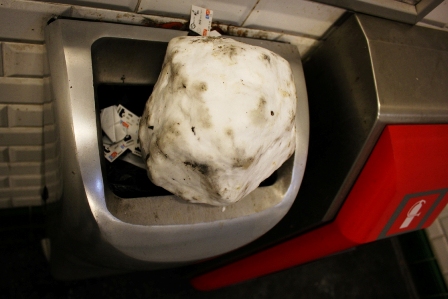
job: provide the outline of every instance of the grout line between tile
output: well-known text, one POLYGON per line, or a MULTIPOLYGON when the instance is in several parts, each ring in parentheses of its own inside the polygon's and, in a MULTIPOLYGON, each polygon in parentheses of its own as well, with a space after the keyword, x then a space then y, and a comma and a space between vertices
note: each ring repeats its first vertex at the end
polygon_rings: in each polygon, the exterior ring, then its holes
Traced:
POLYGON ((134 10, 134 13, 138 13, 138 10, 140 6, 142 0, 138 0, 136 6, 134 10))
POLYGON ((45 45, 45 42, 43 41, 34 40, 24 39, 5 38, 1 38, 0 42, 7 43, 19 43, 24 44, 41 45, 45 45))
POLYGON ((5 64, 4 57, 4 53, 3 55, 4 51, 3 46, 4 46, 4 42, 0 42, 0 59, 2 63, 1 64, 2 69, 0 71, 1 76, 4 77, 5 72, 4 65, 5 64))
MULTIPOLYGON (((438 237, 443 237, 447 238, 448 234, 448 233, 442 222, 443 220, 447 218, 448 217, 441 217, 435 220, 438 221, 440 225, 441 229, 443 233, 443 235, 438 237)), ((436 239, 435 237, 434 239, 436 239)))
POLYGON ((240 26, 243 27, 244 27, 245 24, 247 20, 253 12, 261 0, 257 0, 255 4, 254 5, 251 10, 243 21, 240 26))

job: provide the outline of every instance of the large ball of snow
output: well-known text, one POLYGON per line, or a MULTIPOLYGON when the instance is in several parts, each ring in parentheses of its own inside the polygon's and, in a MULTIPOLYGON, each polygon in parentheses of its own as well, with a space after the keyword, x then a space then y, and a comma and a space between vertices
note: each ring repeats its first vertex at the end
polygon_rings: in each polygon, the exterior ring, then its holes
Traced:
POLYGON ((289 63, 281 57, 266 49, 242 43, 229 38, 191 37, 178 37, 170 41, 161 72, 152 94, 147 103, 140 124, 139 136, 142 152, 148 168, 148 174, 153 183, 188 201, 216 205, 226 205, 238 201, 256 188, 291 156, 295 149, 295 133, 296 93, 293 77, 289 63))

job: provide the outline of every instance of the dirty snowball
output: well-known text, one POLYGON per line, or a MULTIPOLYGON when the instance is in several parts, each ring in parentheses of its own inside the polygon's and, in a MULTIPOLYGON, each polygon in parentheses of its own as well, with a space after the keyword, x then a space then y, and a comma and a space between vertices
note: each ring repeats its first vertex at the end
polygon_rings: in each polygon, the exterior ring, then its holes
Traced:
POLYGON ((161 72, 152 94, 147 103, 140 124, 139 136, 143 157, 146 161, 149 177, 154 183, 183 198, 192 202, 216 205, 226 205, 238 201, 256 188, 291 156, 295 149, 295 130, 296 92, 291 69, 288 62, 276 54, 266 49, 238 42, 229 38, 193 37, 177 37, 170 41, 161 72))

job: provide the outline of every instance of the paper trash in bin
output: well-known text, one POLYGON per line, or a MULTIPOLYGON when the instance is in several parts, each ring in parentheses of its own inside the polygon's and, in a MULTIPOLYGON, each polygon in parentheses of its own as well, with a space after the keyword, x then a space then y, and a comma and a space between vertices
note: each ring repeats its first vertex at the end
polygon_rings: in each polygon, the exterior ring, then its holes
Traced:
POLYGON ((121 105, 116 106, 114 105, 101 110, 100 116, 101 122, 101 126, 108 139, 103 138, 104 155, 108 161, 112 162, 116 159, 128 149, 134 154, 141 157, 141 154, 138 139, 138 133, 140 118, 136 115, 121 105))

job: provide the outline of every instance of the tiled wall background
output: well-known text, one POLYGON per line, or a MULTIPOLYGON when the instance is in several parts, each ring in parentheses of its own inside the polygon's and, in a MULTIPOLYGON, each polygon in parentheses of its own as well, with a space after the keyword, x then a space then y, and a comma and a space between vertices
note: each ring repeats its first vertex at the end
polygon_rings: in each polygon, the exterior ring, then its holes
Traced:
POLYGON ((444 276, 446 282, 448 285, 448 205, 430 227, 426 229, 427 236, 431 244, 435 257, 436 257, 441 271, 444 276))
MULTIPOLYGON (((64 0, 50 2, 0 0, 0 208, 42 205, 41 195, 45 184, 51 190, 59 188, 58 162, 54 136, 55 126, 51 113, 52 105, 48 65, 44 40, 44 29, 47 21, 56 16, 64 16, 140 25, 155 17, 150 15, 188 19, 191 4, 210 8, 214 10, 214 20, 226 24, 267 31, 271 38, 290 42, 298 46, 300 53, 304 56, 317 45, 325 34, 345 11, 341 9, 303 0, 229 0, 225 1, 207 0, 64 0)), ((427 232, 443 273, 448 282, 448 207, 427 232)), ((418 25, 448 30, 448 0, 446 0, 428 15, 418 25)))
MULTIPOLYGON (((54 174, 57 168, 54 138, 54 122, 49 111, 51 111, 51 102, 48 67, 45 46, 41 44, 31 44, 13 40, 5 37, 0 43, 0 53, 2 58, 0 65, 0 188, 0 208, 36 205, 41 204, 41 195, 44 184, 44 169, 54 174), (51 152, 53 159, 44 163, 45 148, 48 156, 51 152), (46 133, 48 144, 44 147, 44 132, 46 133)), ((53 181, 49 185, 54 185, 58 181, 53 174, 53 181)))
POLYGON ((447 31, 448 29, 448 1, 446 0, 443 2, 435 9, 427 15, 425 17, 422 21, 418 23, 418 25, 430 27, 447 31))

